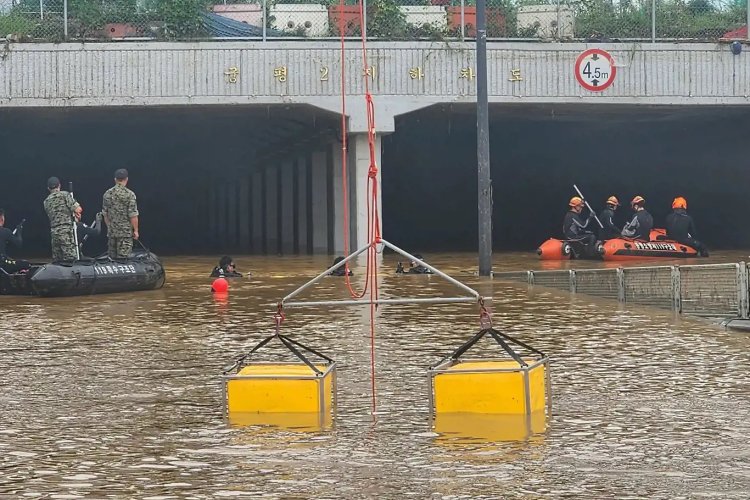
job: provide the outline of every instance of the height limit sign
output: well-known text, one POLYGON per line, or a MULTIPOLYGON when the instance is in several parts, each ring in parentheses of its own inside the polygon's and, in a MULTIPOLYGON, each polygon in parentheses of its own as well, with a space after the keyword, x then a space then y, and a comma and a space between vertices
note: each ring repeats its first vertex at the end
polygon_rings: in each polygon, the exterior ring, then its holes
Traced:
POLYGON ((577 80, 582 87, 590 91, 599 92, 604 90, 611 86, 616 76, 616 68, 612 56, 606 51, 599 49, 589 49, 579 55, 575 64, 575 75, 577 80))

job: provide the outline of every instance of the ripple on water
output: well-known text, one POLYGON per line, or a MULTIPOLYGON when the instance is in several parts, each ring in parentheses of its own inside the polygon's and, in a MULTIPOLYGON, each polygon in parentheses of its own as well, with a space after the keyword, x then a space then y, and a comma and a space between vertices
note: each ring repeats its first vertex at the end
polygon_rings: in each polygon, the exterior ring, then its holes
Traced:
MULTIPOLYGON (((378 405, 377 423, 371 418, 368 308, 290 310, 283 331, 331 356, 340 363, 336 419, 331 430, 315 432, 264 426, 232 426, 222 417, 220 372, 239 354, 273 331, 273 303, 330 262, 311 258, 287 259, 236 257, 239 268, 253 270, 253 277, 234 282, 227 301, 217 302, 208 291, 214 259, 194 258, 167 261, 169 281, 163 290, 138 294, 59 299, 2 298, 0 404, 0 497, 89 498, 267 497, 572 498, 669 498, 707 496, 746 498, 750 487, 750 456, 741 445, 750 431, 750 389, 746 376, 749 337, 723 331, 707 323, 644 307, 623 307, 614 302, 494 281, 483 283, 463 272, 476 264, 469 256, 435 256, 430 259, 489 294, 496 325, 550 355, 555 410, 545 432, 523 441, 492 441, 434 432, 428 421, 426 369, 477 331, 476 309, 465 305, 385 307, 379 311, 376 337, 378 405)), ((453 295, 455 289, 435 277, 384 275, 380 290, 390 296, 453 295)), ((340 280, 329 278, 314 291, 318 298, 347 298, 340 280)), ((354 286, 362 285, 362 269, 355 266, 354 286)))

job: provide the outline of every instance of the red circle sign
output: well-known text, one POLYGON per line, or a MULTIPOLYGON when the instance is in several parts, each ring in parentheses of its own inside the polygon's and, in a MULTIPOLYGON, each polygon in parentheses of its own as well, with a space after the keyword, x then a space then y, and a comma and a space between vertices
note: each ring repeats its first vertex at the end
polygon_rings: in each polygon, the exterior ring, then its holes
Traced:
POLYGON ((612 85, 616 75, 616 69, 613 57, 606 51, 599 49, 589 49, 580 54, 577 59, 575 65, 575 75, 577 80, 582 87, 593 92, 600 92, 612 85))

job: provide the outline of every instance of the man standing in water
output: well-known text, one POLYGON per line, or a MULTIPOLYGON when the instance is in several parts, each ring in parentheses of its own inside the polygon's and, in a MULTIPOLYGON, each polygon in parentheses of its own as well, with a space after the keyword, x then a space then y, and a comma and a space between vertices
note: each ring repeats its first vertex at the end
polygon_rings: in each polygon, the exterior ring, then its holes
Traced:
POLYGON ((53 261, 75 261, 78 257, 74 236, 76 220, 80 220, 82 209, 71 193, 60 190, 60 180, 56 177, 50 177, 47 182, 49 194, 44 203, 44 207, 50 221, 51 241, 53 261))
POLYGON ((128 173, 126 169, 118 169, 115 173, 115 185, 104 193, 102 206, 105 222, 108 228, 108 254, 111 259, 125 259, 129 258, 133 245, 133 240, 139 240, 139 213, 137 208, 136 195, 126 187, 128 180, 128 173))

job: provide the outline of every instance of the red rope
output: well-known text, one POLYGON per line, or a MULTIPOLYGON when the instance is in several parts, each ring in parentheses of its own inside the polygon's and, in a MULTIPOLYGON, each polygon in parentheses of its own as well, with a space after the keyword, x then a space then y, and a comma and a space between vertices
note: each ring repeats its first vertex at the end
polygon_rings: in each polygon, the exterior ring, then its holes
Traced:
MULTIPOLYGON (((365 193, 370 193, 366 200, 367 208, 367 233, 368 243, 365 282, 360 293, 353 289, 349 275, 347 262, 345 269, 345 282, 350 295, 356 299, 364 298, 369 292, 370 314, 371 383, 372 387, 372 411, 376 411, 375 334, 375 316, 379 294, 377 279, 377 245, 381 240, 378 210, 378 193, 377 178, 378 168, 376 162, 375 116, 373 99, 370 93, 369 78, 375 76, 368 67, 366 47, 364 7, 361 0, 358 4, 362 44, 363 75, 365 82, 365 99, 367 122, 368 151, 370 162, 365 193)), ((350 252, 348 181, 346 101, 346 62, 344 8, 344 0, 340 0, 339 27, 341 42, 341 74, 342 110, 341 123, 342 163, 343 219, 344 253, 348 256, 350 252)))

